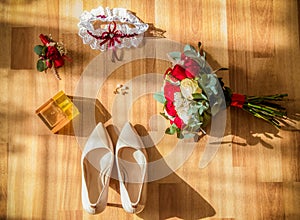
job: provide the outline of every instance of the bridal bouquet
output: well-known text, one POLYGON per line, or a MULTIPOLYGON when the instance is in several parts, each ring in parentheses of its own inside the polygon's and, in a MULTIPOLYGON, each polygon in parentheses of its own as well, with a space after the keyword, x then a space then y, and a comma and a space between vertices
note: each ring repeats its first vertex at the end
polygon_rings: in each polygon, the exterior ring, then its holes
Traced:
POLYGON ((274 102, 283 100, 288 94, 280 94, 264 96, 250 96, 233 93, 230 88, 225 86, 221 78, 216 75, 217 71, 225 69, 223 68, 213 71, 205 59, 205 53, 202 49, 200 42, 197 49, 190 45, 186 45, 183 52, 172 52, 168 54, 173 64, 172 68, 168 68, 165 73, 162 91, 155 93, 154 98, 164 105, 162 114, 170 123, 170 127, 164 132, 168 134, 177 134, 177 138, 192 138, 200 132, 206 134, 205 129, 212 117, 229 106, 240 108, 248 112, 256 117, 264 120, 270 123, 276 127, 280 128, 280 119, 285 118, 286 114, 286 110, 282 107, 274 102))

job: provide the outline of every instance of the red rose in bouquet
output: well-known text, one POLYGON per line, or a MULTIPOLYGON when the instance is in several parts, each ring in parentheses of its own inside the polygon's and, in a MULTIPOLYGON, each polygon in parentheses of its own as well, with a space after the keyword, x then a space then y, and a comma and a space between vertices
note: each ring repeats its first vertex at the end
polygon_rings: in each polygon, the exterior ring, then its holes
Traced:
POLYGON ((180 130, 184 125, 184 124, 183 120, 179 117, 178 116, 176 117, 175 118, 173 121, 170 121, 171 125, 174 123, 180 130))
POLYGON ((185 72, 187 77, 189 78, 193 78, 198 74, 200 70, 200 66, 199 65, 196 61, 191 58, 188 57, 183 54, 182 53, 182 57, 184 61, 185 72))
POLYGON ((176 92, 180 92, 180 87, 169 82, 166 82, 165 86, 164 87, 164 93, 166 100, 168 100, 172 102, 174 101, 174 93, 176 92))
POLYGON ((177 64, 177 65, 174 66, 173 70, 172 70, 170 75, 171 75, 177 79, 181 81, 182 80, 186 78, 187 78, 186 71, 185 73, 185 68, 184 68, 181 66, 177 64))
POLYGON ((169 115, 174 117, 177 116, 177 111, 176 113, 175 107, 172 101, 167 101, 166 104, 165 109, 166 107, 166 110, 169 115))

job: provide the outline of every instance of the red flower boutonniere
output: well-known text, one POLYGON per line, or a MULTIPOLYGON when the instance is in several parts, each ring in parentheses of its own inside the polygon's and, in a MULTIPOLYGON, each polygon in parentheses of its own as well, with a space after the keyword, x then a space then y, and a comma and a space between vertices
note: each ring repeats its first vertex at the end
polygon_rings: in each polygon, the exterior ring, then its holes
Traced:
POLYGON ((34 52, 39 56, 39 60, 37 62, 37 70, 40 72, 46 72, 48 68, 52 69, 57 79, 61 80, 61 79, 57 71, 57 68, 61 68, 64 64, 64 60, 67 59, 70 61, 72 60, 70 58, 66 56, 67 52, 67 51, 62 43, 58 42, 56 42, 52 39, 51 35, 47 36, 47 35, 40 34, 39 37, 43 45, 36 45, 34 48, 34 52))

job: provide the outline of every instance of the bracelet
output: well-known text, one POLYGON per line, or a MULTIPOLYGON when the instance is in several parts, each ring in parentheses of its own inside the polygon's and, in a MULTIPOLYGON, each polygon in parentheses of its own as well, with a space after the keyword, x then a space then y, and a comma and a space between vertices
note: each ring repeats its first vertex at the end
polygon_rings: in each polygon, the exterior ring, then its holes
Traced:
POLYGON ((142 42, 144 33, 148 28, 148 24, 143 23, 135 16, 130 12, 123 8, 117 8, 109 9, 108 7, 104 9, 105 8, 99 7, 90 11, 92 12, 85 11, 81 14, 80 18, 80 22, 78 23, 79 33, 78 31, 79 36, 83 39, 83 44, 89 44, 92 49, 98 49, 104 51, 108 49, 121 48, 125 47, 129 48, 132 46, 136 47, 142 42))

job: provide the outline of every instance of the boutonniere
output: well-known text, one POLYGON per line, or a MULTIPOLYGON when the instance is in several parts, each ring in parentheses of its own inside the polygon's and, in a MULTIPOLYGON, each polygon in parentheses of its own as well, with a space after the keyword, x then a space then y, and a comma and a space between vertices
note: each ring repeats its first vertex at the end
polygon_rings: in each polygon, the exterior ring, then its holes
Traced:
POLYGON ((43 45, 37 45, 34 47, 34 51, 39 57, 38 61, 37 62, 37 70, 40 72, 47 72, 48 69, 52 69, 54 74, 55 75, 57 79, 61 80, 61 78, 59 74, 58 73, 57 69, 63 66, 64 64, 65 59, 66 59, 70 61, 72 60, 66 55, 67 51, 63 44, 64 43, 54 41, 51 35, 46 35, 40 34, 39 37, 43 45))

